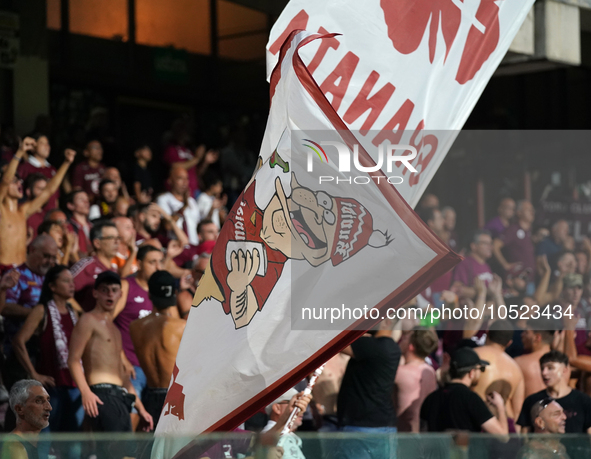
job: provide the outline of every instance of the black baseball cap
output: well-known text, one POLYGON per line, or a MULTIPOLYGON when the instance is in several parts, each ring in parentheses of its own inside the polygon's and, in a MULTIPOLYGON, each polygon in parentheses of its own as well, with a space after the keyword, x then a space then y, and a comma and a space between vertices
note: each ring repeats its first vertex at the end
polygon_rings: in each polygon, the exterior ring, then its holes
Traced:
POLYGON ((156 271, 149 279, 148 283, 150 298, 154 306, 158 309, 164 309, 176 305, 177 301, 176 293, 177 291, 177 280, 167 271, 156 271))
POLYGON ((462 347, 453 352, 451 356, 451 360, 450 365, 453 366, 456 371, 464 371, 483 366, 489 366, 489 361, 481 360, 476 352, 472 348, 466 347, 462 347))
POLYGON ((111 285, 115 284, 117 285, 121 285, 121 279, 119 275, 115 272, 107 270, 99 274, 98 275, 95 280, 94 287, 95 291, 101 284, 111 285))

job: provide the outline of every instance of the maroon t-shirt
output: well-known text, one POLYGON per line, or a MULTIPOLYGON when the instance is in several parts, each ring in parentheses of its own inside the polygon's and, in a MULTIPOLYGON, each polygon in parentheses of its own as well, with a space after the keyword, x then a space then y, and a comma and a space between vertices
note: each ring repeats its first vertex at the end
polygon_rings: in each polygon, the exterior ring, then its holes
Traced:
POLYGON ((107 270, 116 271, 113 267, 107 267, 100 262, 96 256, 80 259, 70 270, 74 279, 75 287, 75 293, 74 298, 80 305, 85 312, 92 310, 96 306, 96 301, 93 295, 94 283, 98 274, 107 270))
POLYGON ((483 282, 484 280, 486 287, 493 278, 492 272, 489 266, 486 262, 481 264, 471 256, 466 256, 463 261, 456 266, 453 272, 453 282, 459 281, 466 286, 470 287, 473 286, 474 280, 478 276, 483 282))
POLYGON ((131 322, 149 315, 152 311, 153 305, 149 297, 149 293, 142 288, 137 282, 135 276, 131 276, 125 279, 129 282, 129 290, 126 303, 124 308, 116 318, 114 322, 121 334, 123 349, 128 360, 135 366, 141 366, 136 355, 129 331, 129 327, 131 322))
POLYGON ((517 222, 508 227, 505 231, 499 238, 503 241, 504 245, 502 251, 505 258, 509 263, 518 262, 522 263, 524 268, 530 268, 529 280, 533 282, 533 274, 535 271, 535 251, 533 242, 531 240, 531 230, 524 230, 517 222))
POLYGON ((72 175, 72 186, 75 188, 80 188, 86 192, 91 200, 92 202, 99 194, 99 185, 105 170, 105 166, 102 164, 95 168, 89 165, 88 161, 83 161, 74 168, 72 175))
MULTIPOLYGON (((29 175, 37 173, 41 174, 46 177, 48 181, 52 179, 56 174, 56 170, 53 166, 49 165, 45 167, 38 167, 34 165, 27 161, 20 164, 17 170, 18 175, 25 181, 29 175)), ((58 207, 58 200, 60 195, 59 188, 49 199, 43 208, 44 211, 55 209, 58 207)))
MULTIPOLYGON (((76 386, 68 368, 60 369, 57 355, 57 351, 53 329, 52 321, 46 306, 45 309, 45 316, 47 321, 47 325, 41 335, 40 340, 40 357, 35 370, 40 374, 53 377, 57 386, 76 387, 76 386)), ((60 321, 62 325, 62 329, 69 343, 74 326, 69 311, 65 314, 60 314, 60 321)))

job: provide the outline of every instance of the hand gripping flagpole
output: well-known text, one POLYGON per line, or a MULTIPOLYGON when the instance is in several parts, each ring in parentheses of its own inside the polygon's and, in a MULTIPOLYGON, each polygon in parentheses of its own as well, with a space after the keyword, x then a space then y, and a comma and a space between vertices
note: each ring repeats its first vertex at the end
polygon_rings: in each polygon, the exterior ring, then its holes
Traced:
MULTIPOLYGON (((303 395, 307 395, 311 394, 313 388, 319 376, 322 374, 325 364, 324 364, 317 369, 315 371, 311 377, 307 386, 304 391, 303 395)), ((283 435, 290 433, 294 422, 296 418, 300 411, 300 407, 295 406, 286 424, 281 433, 283 435)))

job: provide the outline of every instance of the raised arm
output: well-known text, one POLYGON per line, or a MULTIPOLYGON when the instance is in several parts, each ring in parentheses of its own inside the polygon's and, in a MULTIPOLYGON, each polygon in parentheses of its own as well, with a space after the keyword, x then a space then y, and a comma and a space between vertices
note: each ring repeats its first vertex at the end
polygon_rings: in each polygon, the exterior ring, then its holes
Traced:
POLYGON ((15 176, 16 171, 21 160, 24 156, 25 152, 22 147, 22 143, 21 143, 18 150, 8 165, 8 166, 4 173, 0 182, 0 203, 6 195, 9 186, 12 182, 15 176))
POLYGON ((52 179, 48 182, 46 187, 38 197, 32 201, 22 205, 27 217, 35 213, 42 208, 52 195, 57 191, 65 176, 67 171, 74 160, 76 153, 73 149, 66 149, 64 153, 65 159, 62 165, 52 179))
POLYGON ((91 417, 97 417, 99 413, 97 404, 104 404, 97 395, 92 392, 86 380, 81 361, 85 349, 94 331, 94 318, 89 314, 85 314, 80 319, 74 328, 70 340, 68 362, 68 367, 73 378, 80 391, 85 412, 91 417))
POLYGON ((181 247, 183 247, 189 244, 189 239, 185 232, 176 224, 174 219, 159 206, 156 204, 152 205, 156 206, 161 215, 162 219, 165 221, 167 228, 173 231, 181 247))
POLYGON ((487 400, 489 404, 495 407, 499 417, 493 417, 482 424, 482 429, 488 433, 500 435, 508 435, 508 424, 505 407, 505 403, 501 395, 496 392, 492 392, 492 394, 487 395, 487 400))
POLYGON ((121 279, 121 289, 122 293, 121 297, 117 303, 114 310, 113 315, 114 320, 124 309, 126 304, 129 291, 129 282, 125 279, 121 279))

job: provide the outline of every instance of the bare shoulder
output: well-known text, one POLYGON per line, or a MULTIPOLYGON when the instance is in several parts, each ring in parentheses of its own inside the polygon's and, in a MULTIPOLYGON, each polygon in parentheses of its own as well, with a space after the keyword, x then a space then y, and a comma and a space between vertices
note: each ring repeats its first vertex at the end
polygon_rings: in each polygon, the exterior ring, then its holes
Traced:
POLYGON ((76 327, 85 328, 83 329, 93 328, 97 322, 97 320, 92 313, 91 314, 90 312, 82 314, 77 323, 76 327))
POLYGON ((166 328, 168 332, 169 331, 174 333, 178 333, 182 334, 186 326, 187 321, 179 318, 168 318, 164 324, 164 328, 166 328))
POLYGON ((134 333, 145 327, 146 325, 150 323, 153 316, 153 314, 148 315, 148 316, 132 321, 129 326, 130 333, 134 333))

